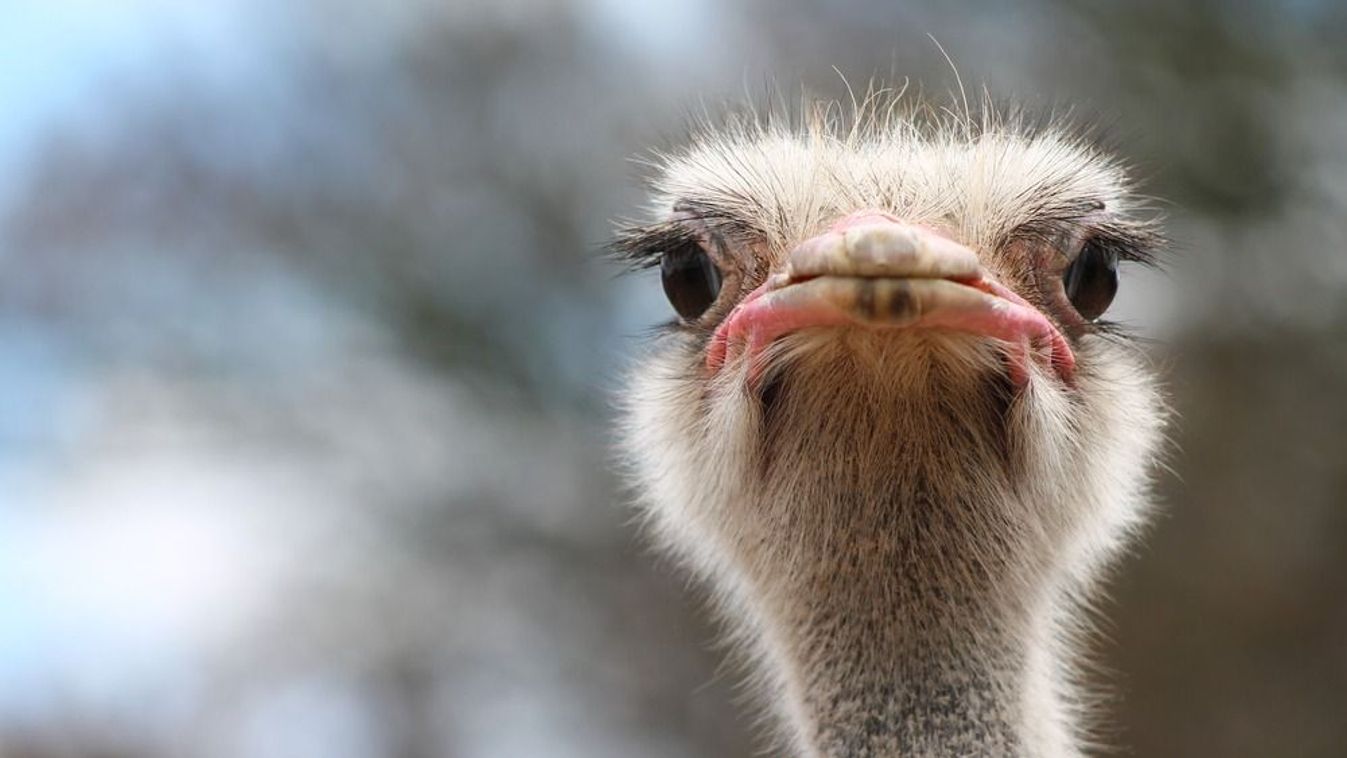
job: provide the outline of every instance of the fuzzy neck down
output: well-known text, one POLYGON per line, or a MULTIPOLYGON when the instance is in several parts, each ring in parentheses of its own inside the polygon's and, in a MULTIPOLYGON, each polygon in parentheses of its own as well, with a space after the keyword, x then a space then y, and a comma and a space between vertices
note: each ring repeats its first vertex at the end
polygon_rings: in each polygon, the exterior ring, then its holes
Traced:
POLYGON ((1016 485, 1032 474, 1031 450, 1016 437, 1017 398, 1007 388, 976 381, 951 393, 951 376, 919 378, 939 382, 943 396, 961 398, 957 403, 930 403, 931 391, 896 393, 879 385, 845 399, 820 397, 806 368, 772 388, 756 419, 758 439, 735 510, 748 516, 737 526, 736 563, 751 597, 764 665, 787 694, 782 703, 800 752, 812 758, 876 758, 894 756, 1075 756, 1062 672, 1068 670, 1053 621, 1061 615, 1062 503, 1039 502, 1034 488, 1016 485))

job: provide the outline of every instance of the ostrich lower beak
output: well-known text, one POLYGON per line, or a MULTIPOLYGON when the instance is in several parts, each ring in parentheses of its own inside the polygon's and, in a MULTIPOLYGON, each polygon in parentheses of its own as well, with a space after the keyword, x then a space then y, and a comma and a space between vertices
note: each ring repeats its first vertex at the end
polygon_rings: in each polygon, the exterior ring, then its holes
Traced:
POLYGON ((1019 385, 1029 381, 1028 355, 1039 349, 1064 383, 1071 384, 1075 358, 1064 336, 1042 312, 985 273, 973 251, 926 228, 903 224, 882 213, 868 212, 847 217, 827 233, 806 241, 790 253, 786 268, 747 296, 718 327, 707 352, 707 367, 714 373, 741 352, 750 360, 750 380, 761 374, 761 353, 779 337, 807 328, 848 326, 878 329, 940 329, 985 337, 1005 344, 1012 379, 1019 385))

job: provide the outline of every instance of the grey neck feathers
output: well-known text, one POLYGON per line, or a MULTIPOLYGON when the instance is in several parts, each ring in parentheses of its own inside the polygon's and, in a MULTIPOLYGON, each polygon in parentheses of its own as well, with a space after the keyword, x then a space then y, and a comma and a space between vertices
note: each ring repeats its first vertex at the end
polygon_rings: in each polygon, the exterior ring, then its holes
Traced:
POLYGON ((811 758, 886 758, 890 756, 949 756, 1072 755, 1061 729, 1033 723, 1063 724, 1066 720, 1052 692, 1053 651, 1040 642, 1053 636, 1037 616, 1052 608, 1050 568, 1036 557, 1053 554, 1035 523, 1035 507, 1015 494, 1016 452, 1004 429, 1005 399, 987 392, 951 409, 881 393, 875 407, 829 407, 829 400, 797 395, 781 387, 762 418, 766 435, 743 541, 743 563, 767 637, 766 657, 787 689, 787 708, 798 738, 811 758))
MULTIPOLYGON (((782 661, 798 688, 805 740, 819 755, 834 758, 925 755, 1015 755, 1023 753, 1024 692, 1027 688, 1030 619, 1012 596, 1013 590, 987 577, 984 585, 926 584, 926 592, 880 592, 882 578, 907 583, 932 579, 911 563, 923 560, 921 549, 884 554, 871 546, 871 555, 830 567, 820 562, 808 598, 780 608, 779 620, 786 660, 782 661)), ((971 575, 985 568, 969 565, 971 575)))

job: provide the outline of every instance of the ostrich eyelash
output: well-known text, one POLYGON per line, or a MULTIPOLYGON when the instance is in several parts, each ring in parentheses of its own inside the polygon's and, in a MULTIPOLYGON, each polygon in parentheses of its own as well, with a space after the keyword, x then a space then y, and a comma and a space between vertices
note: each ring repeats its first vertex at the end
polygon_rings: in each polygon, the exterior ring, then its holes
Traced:
POLYGON ((682 202, 674 210, 684 215, 676 219, 647 225, 632 226, 619 231, 607 248, 610 257, 626 265, 629 271, 637 271, 658 266, 663 255, 669 251, 691 246, 700 246, 709 243, 723 250, 730 244, 741 244, 754 239, 761 234, 748 224, 730 214, 717 211, 711 207, 682 202))
POLYGON ((1157 252, 1164 248, 1166 240, 1151 221, 1132 219, 1112 219, 1091 228, 1087 228, 1087 238, 1094 244, 1117 256, 1118 260, 1132 262, 1151 267, 1158 267, 1160 263, 1157 252))
POLYGON ((1114 254, 1118 260, 1132 262, 1151 267, 1160 266, 1157 252, 1163 245, 1165 239, 1145 222, 1108 222, 1098 225, 1086 223, 1076 219, 1045 219, 1022 225, 1007 236, 1008 241, 1028 241, 1045 245, 1059 245, 1064 230, 1080 236, 1114 254))
POLYGON ((629 270, 636 271, 658 266, 663 255, 670 250, 699 245, 698 236, 683 222, 663 222, 651 225, 631 227, 620 231, 607 247, 610 257, 624 264, 629 270))
POLYGON ((1106 228, 1096 232, 1092 238, 1094 243, 1115 254, 1119 260, 1138 263, 1145 266, 1156 267, 1160 265, 1156 252, 1162 244, 1162 240, 1157 233, 1144 229, 1124 229, 1106 228))

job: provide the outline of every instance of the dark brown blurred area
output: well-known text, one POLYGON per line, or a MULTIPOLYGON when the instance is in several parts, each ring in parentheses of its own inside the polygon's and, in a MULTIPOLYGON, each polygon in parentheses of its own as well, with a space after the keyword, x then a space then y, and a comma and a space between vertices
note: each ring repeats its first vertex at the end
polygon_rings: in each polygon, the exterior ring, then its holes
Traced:
POLYGON ((618 0, 415 2, 385 11, 349 0, 272 5, 236 0, 211 13, 211 34, 180 35, 168 24, 134 60, 89 71, 77 105, 58 109, 32 133, 6 181, 0 243, 0 753, 9 756, 752 756, 754 734, 694 588, 645 547, 610 466, 608 417, 625 361, 668 310, 653 279, 621 276, 598 255, 615 219, 642 213, 639 155, 680 144, 692 113, 780 93, 843 97, 875 77, 949 103, 960 85, 1036 112, 1066 114, 1132 163, 1175 240, 1165 274, 1125 271, 1118 311, 1163 366, 1176 413, 1158 517, 1105 602, 1098 654, 1115 693, 1109 738, 1123 755, 1347 756, 1347 92, 1346 13, 1336 3, 1104 3, 1040 0, 990 7, 960 2, 623 3, 618 0))

